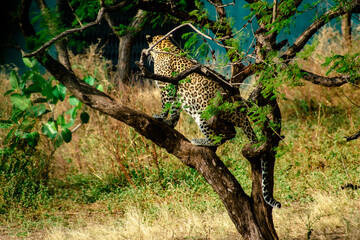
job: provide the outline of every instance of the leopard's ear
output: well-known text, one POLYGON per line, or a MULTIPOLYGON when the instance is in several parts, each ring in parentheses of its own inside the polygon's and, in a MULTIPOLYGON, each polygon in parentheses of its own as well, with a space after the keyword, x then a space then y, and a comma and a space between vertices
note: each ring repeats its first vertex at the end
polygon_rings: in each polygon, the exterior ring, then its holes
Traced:
POLYGON ((152 42, 153 37, 149 35, 146 35, 146 39, 148 43, 152 42))

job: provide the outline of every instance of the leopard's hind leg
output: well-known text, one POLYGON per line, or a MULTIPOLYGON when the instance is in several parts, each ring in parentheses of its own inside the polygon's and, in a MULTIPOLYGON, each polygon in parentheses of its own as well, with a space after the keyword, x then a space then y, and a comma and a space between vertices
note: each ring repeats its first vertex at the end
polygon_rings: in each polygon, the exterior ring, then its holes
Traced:
POLYGON ((213 146, 217 146, 221 145, 221 142, 215 143, 215 141, 210 137, 215 136, 216 136, 216 132, 210 127, 205 119, 201 117, 201 114, 195 114, 193 117, 198 126, 200 130, 205 136, 205 138, 192 139, 191 142, 192 144, 202 146, 209 146, 209 147, 213 146))

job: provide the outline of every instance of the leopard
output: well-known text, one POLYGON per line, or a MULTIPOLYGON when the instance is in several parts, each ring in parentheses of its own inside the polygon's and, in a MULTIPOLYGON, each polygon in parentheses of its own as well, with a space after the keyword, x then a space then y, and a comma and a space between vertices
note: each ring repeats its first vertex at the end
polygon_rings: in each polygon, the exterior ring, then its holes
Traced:
MULTIPOLYGON (((222 144, 231 137, 226 137, 220 141, 213 137, 220 135, 219 130, 209 123, 208 119, 202 113, 212 104, 214 104, 213 100, 218 96, 225 96, 225 101, 231 101, 226 96, 226 91, 219 82, 213 80, 201 74, 194 72, 189 75, 183 80, 174 85, 172 83, 155 80, 156 85, 160 89, 161 101, 161 113, 152 115, 154 118, 165 123, 174 128, 179 121, 181 110, 183 110, 193 118, 205 138, 200 138, 192 139, 191 143, 199 146, 216 147, 222 144)), ((154 63, 154 73, 166 77, 172 77, 176 74, 188 69, 197 63, 186 56, 181 48, 171 41, 172 36, 166 36, 161 35, 153 36, 147 35, 146 38, 150 51, 150 56, 154 63)), ((251 123, 242 107, 237 107, 235 110, 225 111, 218 114, 219 121, 223 121, 232 126, 241 128, 245 133, 251 144, 255 144, 260 143, 252 128, 251 123)), ((281 204, 274 199, 269 193, 267 179, 268 171, 266 162, 262 161, 262 186, 263 198, 270 206, 280 208, 281 204)))

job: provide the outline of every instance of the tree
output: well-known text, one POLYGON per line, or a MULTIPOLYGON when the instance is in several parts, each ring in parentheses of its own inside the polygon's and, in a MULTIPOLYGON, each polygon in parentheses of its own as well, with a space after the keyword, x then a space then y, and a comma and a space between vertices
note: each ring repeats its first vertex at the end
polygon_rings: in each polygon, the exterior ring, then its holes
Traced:
MULTIPOLYGON (((340 73, 337 77, 320 76, 301 69, 293 60, 319 29, 330 21, 343 15, 360 12, 360 1, 337 1, 332 8, 323 10, 308 26, 305 31, 298 35, 295 41, 280 52, 289 43, 288 39, 280 39, 280 31, 289 27, 297 15, 314 7, 319 7, 319 2, 308 4, 302 0, 287 0, 270 2, 258 0, 246 0, 246 5, 251 11, 245 28, 254 21, 254 44, 253 48, 244 53, 239 44, 238 33, 233 29, 230 19, 225 10, 228 5, 219 0, 208 1, 217 14, 216 20, 212 20, 207 14, 206 9, 200 1, 137 1, 123 0, 110 6, 101 1, 101 7, 95 21, 76 29, 68 29, 51 39, 36 50, 32 47, 33 52, 23 55, 27 57, 34 56, 41 64, 81 102, 134 128, 138 132, 181 160, 186 165, 197 170, 208 182, 219 196, 226 208, 239 233, 246 239, 278 239, 272 220, 272 208, 263 200, 262 193, 261 160, 266 164, 269 171, 267 178, 270 194, 272 194, 274 182, 273 176, 277 147, 283 137, 281 133, 281 113, 277 101, 280 96, 277 90, 278 86, 285 83, 284 79, 293 84, 297 84, 300 78, 320 85, 334 87, 349 83, 356 83, 358 79, 359 54, 343 56, 337 55, 325 60, 330 69, 340 73), (240 99, 236 85, 245 81, 248 76, 257 75, 258 82, 247 103, 250 107, 245 110, 253 119, 264 139, 261 146, 245 145, 241 152, 251 165, 252 191, 250 197, 243 191, 242 187, 216 154, 216 148, 194 146, 179 132, 145 114, 122 105, 111 97, 80 80, 73 72, 47 53, 46 49, 57 41, 74 32, 82 31, 98 24, 109 11, 126 7, 131 5, 146 12, 165 17, 178 24, 192 26, 196 32, 195 37, 201 36, 207 41, 211 40, 224 47, 231 67, 231 79, 224 83, 227 89, 240 99), (208 30, 213 35, 207 35, 208 30)), ((224 81, 224 77, 200 64, 179 74, 175 77, 167 78, 149 73, 139 61, 143 75, 161 80, 175 83, 194 71, 212 78, 216 81, 224 81)), ((22 30, 29 41, 37 34, 29 20, 29 8, 32 0, 22 0, 20 19, 22 30)), ((148 51, 143 51, 143 59, 148 51)))

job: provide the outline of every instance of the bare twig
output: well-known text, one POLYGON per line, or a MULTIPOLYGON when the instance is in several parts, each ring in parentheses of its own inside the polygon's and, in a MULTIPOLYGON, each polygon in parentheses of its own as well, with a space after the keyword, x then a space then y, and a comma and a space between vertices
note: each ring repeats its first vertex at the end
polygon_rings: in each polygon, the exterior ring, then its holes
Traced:
POLYGON ((277 4, 278 6, 277 1, 278 0, 274 0, 273 3, 273 5, 274 3, 273 8, 272 23, 274 23, 276 19, 277 9, 277 4))
POLYGON ((42 52, 47 48, 49 47, 55 42, 63 38, 68 35, 76 32, 80 32, 85 30, 100 23, 100 22, 103 17, 104 13, 104 8, 101 8, 98 13, 97 17, 95 21, 83 26, 83 27, 71 29, 69 29, 56 36, 47 42, 38 49, 37 50, 30 53, 24 53, 23 51, 23 57, 32 57, 42 52))
POLYGON ((234 2, 231 3, 219 5, 215 3, 210 0, 207 1, 216 7, 224 7, 232 5, 235 5, 235 0, 232 1, 234 2))
POLYGON ((114 11, 123 7, 131 3, 131 0, 125 0, 116 5, 112 6, 101 7, 98 13, 96 20, 92 22, 85 25, 83 25, 79 28, 69 29, 63 32, 51 39, 40 47, 40 48, 30 53, 26 53, 22 51, 23 58, 24 57, 32 57, 39 54, 49 47, 55 42, 65 37, 70 34, 78 32, 81 32, 89 28, 99 24, 102 19, 103 18, 105 13, 108 12, 114 11))

